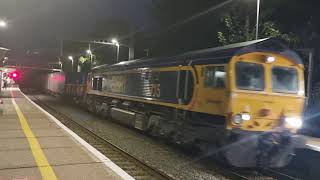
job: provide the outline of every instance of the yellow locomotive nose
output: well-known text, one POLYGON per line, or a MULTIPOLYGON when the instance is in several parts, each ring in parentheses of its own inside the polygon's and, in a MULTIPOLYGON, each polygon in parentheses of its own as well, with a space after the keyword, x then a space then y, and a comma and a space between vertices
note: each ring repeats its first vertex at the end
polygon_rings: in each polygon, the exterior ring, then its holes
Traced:
POLYGON ((264 108, 260 110, 260 113, 259 113, 261 117, 267 117, 272 115, 272 113, 271 109, 268 109, 264 108))

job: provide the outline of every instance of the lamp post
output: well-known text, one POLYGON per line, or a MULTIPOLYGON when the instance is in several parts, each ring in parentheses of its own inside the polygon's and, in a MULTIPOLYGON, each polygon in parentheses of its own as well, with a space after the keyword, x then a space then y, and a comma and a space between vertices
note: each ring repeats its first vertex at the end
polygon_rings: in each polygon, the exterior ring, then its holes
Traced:
POLYGON ((111 41, 113 45, 117 46, 117 62, 119 62, 119 57, 120 45, 117 39, 113 38, 115 39, 111 39, 113 40, 111 41))
POLYGON ((256 25, 256 40, 257 40, 259 36, 258 37, 259 31, 259 21, 260 7, 260 0, 257 0, 257 10, 256 25))
POLYGON ((2 62, 3 64, 4 67, 7 61, 8 61, 8 57, 4 57, 2 62))
POLYGON ((89 56, 90 54, 90 60, 92 65, 92 51, 89 49, 86 51, 89 56))
POLYGON ((73 73, 73 69, 74 61, 73 56, 69 56, 68 59, 71 60, 72 64, 72 69, 71 69, 73 73))
POLYGON ((88 52, 86 53, 90 55, 90 64, 92 68, 93 58, 93 57, 91 49, 91 44, 89 44, 89 49, 85 52, 88 52))
POLYGON ((59 57, 57 57, 59 66, 62 72, 63 69, 62 66, 61 58, 59 57))
MULTIPOLYGON (((101 44, 108 45, 117 46, 117 63, 119 60, 120 50, 120 46, 124 46, 129 48, 129 52, 131 47, 127 45, 123 44, 120 45, 120 44, 117 39, 116 40, 115 38, 110 41, 112 42, 107 42, 103 40, 101 41, 94 41, 90 43, 101 44)), ((132 49, 132 54, 134 54, 134 52, 132 49)), ((130 58, 130 53, 129 55, 129 60, 130 58)))
MULTIPOLYGON (((1 20, 0 18, 0 30, 2 30, 3 28, 3 30, 7 28, 8 24, 5 20, 1 20)), ((0 42, 0 44, 1 46, 3 42, 0 42)), ((1 37, 0 37, 1 40, 3 38, 1 37)))

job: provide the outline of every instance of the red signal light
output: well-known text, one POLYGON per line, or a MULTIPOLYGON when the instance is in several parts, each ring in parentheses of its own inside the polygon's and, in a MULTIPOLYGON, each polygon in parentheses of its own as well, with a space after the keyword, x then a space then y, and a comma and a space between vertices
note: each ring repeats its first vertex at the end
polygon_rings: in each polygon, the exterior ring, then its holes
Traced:
POLYGON ((12 79, 14 80, 18 80, 20 77, 20 73, 18 71, 14 71, 14 72, 7 73, 9 74, 7 76, 12 79))

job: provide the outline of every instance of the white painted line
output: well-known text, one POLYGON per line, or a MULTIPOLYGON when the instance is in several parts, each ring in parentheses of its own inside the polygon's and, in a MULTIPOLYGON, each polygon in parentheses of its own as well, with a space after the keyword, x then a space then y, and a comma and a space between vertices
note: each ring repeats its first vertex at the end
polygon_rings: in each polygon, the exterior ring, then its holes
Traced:
POLYGON ((311 149, 316 151, 320 151, 320 147, 315 145, 309 144, 307 144, 305 145, 310 148, 307 149, 311 149))
POLYGON ((49 117, 59 126, 67 132, 76 140, 82 145, 85 147, 102 162, 109 168, 112 170, 122 178, 126 180, 134 180, 134 178, 128 174, 118 166, 114 163, 108 158, 96 149, 85 141, 71 130, 64 125, 52 115, 35 103, 28 97, 18 88, 17 88, 27 100, 35 106, 49 117))

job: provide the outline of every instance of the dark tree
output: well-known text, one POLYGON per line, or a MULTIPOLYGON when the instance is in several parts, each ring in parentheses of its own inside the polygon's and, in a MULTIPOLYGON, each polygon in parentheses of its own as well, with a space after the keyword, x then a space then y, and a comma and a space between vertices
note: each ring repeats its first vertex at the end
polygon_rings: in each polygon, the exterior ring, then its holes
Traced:
MULTIPOLYGON (((250 40, 254 38, 256 18, 256 0, 235 0, 219 9, 190 21, 184 21, 193 15, 215 6, 222 2, 228 1, 210 0, 177 0, 173 1, 167 0, 159 0, 154 2, 154 7, 151 14, 154 20, 154 26, 153 33, 149 37, 149 46, 153 55, 165 55, 195 49, 217 46, 219 45, 219 32, 225 33, 220 38, 226 38, 228 43, 250 40), (183 22, 181 24, 176 22, 183 22)), ((266 1, 261 1, 260 26, 259 25, 261 38, 268 37, 279 37, 285 39, 294 47, 300 47, 316 40, 320 31, 320 14, 317 8, 320 7, 320 1, 314 0, 268 0, 266 1)))

